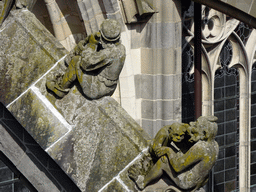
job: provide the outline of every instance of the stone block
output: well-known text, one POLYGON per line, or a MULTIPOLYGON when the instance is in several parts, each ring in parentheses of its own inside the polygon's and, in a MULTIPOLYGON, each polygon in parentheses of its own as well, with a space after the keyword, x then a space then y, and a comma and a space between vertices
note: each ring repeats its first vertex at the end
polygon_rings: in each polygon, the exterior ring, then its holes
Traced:
POLYGON ((161 49, 141 48, 141 73, 144 74, 161 74, 165 75, 172 74, 181 74, 181 47, 177 47, 179 48, 161 49))
POLYGON ((181 116, 182 112, 181 114, 182 109, 181 102, 182 104, 181 98, 174 100, 173 103, 173 119, 177 121, 181 121, 181 116))
POLYGON ((6 130, 3 126, 1 121, 0 130, 0 136, 1 134, 0 141, 0 149, 12 162, 15 166, 19 164, 20 162, 21 157, 23 157, 25 153, 25 148, 21 149, 21 147, 14 141, 12 137, 6 130))
POLYGON ((131 49, 130 55, 132 62, 133 63, 126 62, 128 63, 124 65, 127 65, 127 69, 129 67, 133 69, 133 71, 129 73, 135 74, 133 75, 140 74, 141 74, 141 52, 140 48, 136 49, 131 49), (130 63, 133 66, 129 66, 130 63))
POLYGON ((155 119, 154 116, 155 112, 156 114, 155 108, 156 110, 155 105, 154 101, 155 102, 156 101, 150 100, 146 100, 142 99, 141 104, 141 108, 142 118, 149 119, 155 119))
POLYGON ((134 24, 130 26, 128 27, 130 27, 131 37, 131 49, 137 49, 141 47, 141 29, 142 27, 140 23, 135 24, 137 23, 134 24))
POLYGON ((67 53, 63 47, 41 23, 36 18, 32 13, 26 10, 13 10, 10 14, 1 27, 0 38, 0 82, 1 80, 0 89, 0 100, 6 105, 10 103, 30 86, 38 79, 57 61, 67 53))
POLYGON ((155 135, 154 126, 154 121, 152 120, 146 119, 142 119, 141 121, 141 125, 146 132, 147 132, 153 139, 155 135))
MULTIPOLYGON (((142 98, 145 99, 151 99, 152 101, 154 94, 154 86, 153 79, 154 79, 153 75, 147 75, 141 74, 143 75, 135 75, 134 79, 135 83, 135 89, 136 99, 142 98)), ((161 89, 161 87, 158 88, 161 89)))
POLYGON ((85 100, 75 85, 71 90, 68 95, 61 99, 57 99, 49 95, 49 93, 43 91, 45 84, 40 82, 37 85, 42 92, 50 101, 69 123, 73 125, 73 129, 60 140, 49 148, 47 152, 74 181, 82 191, 96 191, 100 189, 121 171, 128 164, 145 148, 147 147, 150 137, 144 131, 122 108, 115 100, 110 97, 106 97, 102 99, 93 101, 85 100))
POLYGON ((156 90, 155 89, 153 98, 156 99, 160 99, 167 100, 165 99, 171 100, 169 99, 174 99, 173 96, 174 92, 181 92, 181 90, 179 89, 174 89, 175 85, 174 81, 173 83, 174 75, 157 75, 155 76, 154 77, 154 82, 156 90))
POLYGON ((103 1, 103 3, 105 10, 107 14, 111 14, 116 12, 119 11, 119 7, 118 2, 117 0, 111 0, 109 1, 103 1))
POLYGON ((82 191, 96 191, 103 187, 107 183, 125 167, 130 162, 134 159, 141 150, 147 146, 147 140, 150 139, 140 126, 128 115, 121 108, 112 98, 107 97, 97 101, 86 101, 75 110, 73 122, 75 123, 74 129, 69 133, 60 141, 50 148, 48 152, 51 156, 74 181, 82 191))
MULTIPOLYGON (((174 115, 173 112, 174 105, 174 101, 170 100, 146 100, 142 99, 142 105, 141 103, 142 111, 142 118, 146 119, 159 120, 172 120, 174 115)), ((175 105, 175 106, 179 107, 176 105, 175 105)))
POLYGON ((115 178, 112 182, 103 189, 102 188, 101 192, 128 192, 127 189, 125 189, 123 185, 119 183, 115 178))
POLYGON ((174 0, 170 2, 169 0, 163 0, 161 1, 153 1, 153 5, 156 9, 158 12, 158 13, 153 15, 152 21, 157 22, 181 22, 182 17, 181 14, 181 2, 177 0, 174 0))
POLYGON ((58 118, 54 112, 50 110, 49 106, 42 102, 41 98, 40 98, 30 89, 21 97, 17 100, 10 106, 8 108, 12 113, 15 117, 22 125, 33 137, 40 145, 44 150, 56 141, 68 131, 68 129, 58 118))
POLYGON ((146 119, 142 119, 141 122, 142 127, 150 136, 150 137, 154 138, 157 133, 163 126, 170 125, 176 121, 181 121, 180 119, 172 120, 154 120, 146 119))
POLYGON ((176 99, 181 97, 181 87, 180 83, 181 79, 181 75, 152 75, 142 74, 140 75, 135 75, 135 79, 136 91, 136 99, 143 98, 141 99, 157 100, 161 99, 165 100, 176 99))
POLYGON ((61 190, 61 188, 56 186, 45 173, 43 166, 40 166, 40 164, 35 164, 35 160, 31 159, 26 153, 22 158, 20 156, 20 161, 18 165, 16 166, 19 171, 23 174, 30 183, 33 183, 33 185, 38 191, 43 192, 50 192, 48 191, 55 192, 60 192, 61 190))
POLYGON ((181 34, 182 30, 181 27, 181 23, 148 23, 146 25, 141 32, 141 47, 144 47, 158 49, 164 49, 181 47, 181 34))

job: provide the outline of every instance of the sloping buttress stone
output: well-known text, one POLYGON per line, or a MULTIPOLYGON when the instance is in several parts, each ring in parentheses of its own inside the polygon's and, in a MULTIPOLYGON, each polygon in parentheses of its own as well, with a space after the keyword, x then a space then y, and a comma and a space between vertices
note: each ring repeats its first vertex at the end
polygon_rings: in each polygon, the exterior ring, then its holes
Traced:
POLYGON ((41 23, 36 18, 31 12, 25 9, 20 9, 18 10, 11 11, 8 17, 4 22, 0 29, 0 100, 4 105, 8 105, 27 89, 48 70, 62 57, 68 52, 63 47, 41 23))
POLYGON ((119 105, 115 100, 110 97, 106 97, 96 101, 86 101, 76 109, 75 115, 73 120, 74 128, 61 140, 50 148, 48 152, 58 163, 63 169, 77 184, 82 191, 96 191, 100 189, 128 165, 141 151, 147 147, 149 137, 140 127, 119 105))
MULTIPOLYGON (((26 10, 17 10, 12 12, 3 25, 0 32, 0 73, 1 82, 0 86, 1 96, 0 100, 5 104, 15 117, 23 126, 73 180, 82 191, 97 191, 103 187, 114 178, 148 145, 149 136, 143 130, 112 97, 106 97, 99 100, 91 101, 86 99, 79 90, 79 85, 75 84, 69 93, 63 99, 58 99, 46 90, 45 82, 47 76, 65 70, 63 60, 58 63, 59 59, 63 57, 67 52, 33 15, 33 14, 26 10)), ((112 182, 111 186, 116 184, 112 182)))

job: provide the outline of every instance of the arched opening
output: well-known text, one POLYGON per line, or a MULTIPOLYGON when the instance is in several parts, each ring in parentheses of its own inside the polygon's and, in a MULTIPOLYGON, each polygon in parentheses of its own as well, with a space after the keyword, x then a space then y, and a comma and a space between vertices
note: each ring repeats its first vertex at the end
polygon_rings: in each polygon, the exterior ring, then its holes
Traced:
POLYGON ((226 41, 221 51, 219 59, 221 66, 215 73, 214 86, 214 115, 218 117, 218 133, 216 139, 219 145, 219 156, 216 164, 213 169, 213 180, 212 191, 231 191, 239 189, 239 70, 233 67, 229 69, 229 65, 232 58, 232 47, 230 42, 226 41))

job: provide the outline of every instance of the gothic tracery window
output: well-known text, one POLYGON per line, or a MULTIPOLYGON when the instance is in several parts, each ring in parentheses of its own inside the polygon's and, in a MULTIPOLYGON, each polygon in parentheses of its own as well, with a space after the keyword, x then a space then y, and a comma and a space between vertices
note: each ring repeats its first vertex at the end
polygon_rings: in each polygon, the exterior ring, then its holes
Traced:
POLYGON ((232 191, 238 189, 239 185, 239 120, 239 74, 237 69, 233 68, 229 68, 229 64, 231 60, 232 56, 232 47, 227 40, 222 49, 219 59, 222 67, 215 72, 214 93, 214 115, 218 117, 218 133, 216 139, 220 147, 219 156, 215 166, 213 169, 213 185, 212 187, 213 191, 232 191))
POLYGON ((256 189, 256 64, 254 64, 252 69, 251 80, 251 161, 250 170, 251 174, 250 178, 251 182, 251 188, 256 189))
MULTIPOLYGON (((203 6, 202 11, 202 45, 206 59, 203 64, 208 70, 207 77, 209 81, 208 87, 203 87, 203 92, 209 92, 208 101, 212 101, 212 105, 209 109, 205 111, 203 115, 208 114, 214 115, 218 117, 218 134, 216 139, 220 147, 220 151, 218 160, 212 171, 212 173, 207 191, 216 191, 220 192, 239 191, 241 177, 239 177, 239 168, 241 164, 238 159, 244 158, 239 153, 239 147, 241 146, 240 133, 249 131, 249 127, 242 127, 245 116, 241 116, 240 107, 247 101, 240 100, 241 96, 240 89, 240 78, 248 80, 245 75, 239 72, 239 70, 247 70, 246 65, 250 66, 251 61, 246 59, 249 55, 246 45, 250 43, 253 29, 242 23, 234 19, 212 9, 203 6)), ((183 14, 183 28, 182 77, 182 122, 188 122, 194 119, 194 101, 193 56, 193 2, 190 7, 183 14)), ((252 99, 251 103, 252 107, 251 113, 252 117, 251 122, 251 172, 250 180, 251 188, 256 185, 256 106, 256 98, 256 71, 256 67, 253 67, 252 78, 252 99)), ((245 94, 250 94, 247 90, 245 94)), ((248 115, 248 107, 246 110, 248 115)))

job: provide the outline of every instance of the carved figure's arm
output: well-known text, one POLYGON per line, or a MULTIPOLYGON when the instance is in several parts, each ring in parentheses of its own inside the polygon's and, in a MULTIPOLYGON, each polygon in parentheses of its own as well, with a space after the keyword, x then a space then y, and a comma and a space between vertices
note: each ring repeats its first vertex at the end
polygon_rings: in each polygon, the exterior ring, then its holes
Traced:
POLYGON ((168 143, 168 140, 169 134, 168 130, 170 126, 165 126, 159 130, 157 134, 153 140, 153 142, 150 147, 150 151, 151 151, 158 157, 162 156, 162 155, 166 154, 166 149, 167 151, 169 147, 166 147, 168 143))
POLYGON ((97 45, 98 43, 99 35, 100 37, 100 32, 96 32, 96 33, 91 34, 88 36, 83 40, 82 40, 75 46, 74 51, 75 55, 81 55, 82 51, 85 49, 85 45, 89 43, 97 45))
POLYGON ((113 59, 113 54, 111 54, 111 50, 110 48, 106 48, 106 49, 101 50, 97 52, 90 52, 84 56, 83 56, 81 64, 81 68, 86 71, 92 71, 102 67, 111 63, 113 59))
POLYGON ((181 156, 182 155, 177 155, 174 153, 169 153, 168 160, 169 158, 170 163, 175 171, 178 172, 182 171, 186 168, 193 164, 203 160, 204 158, 204 154, 205 150, 204 149, 201 145, 197 143, 188 150, 185 154, 181 156))

